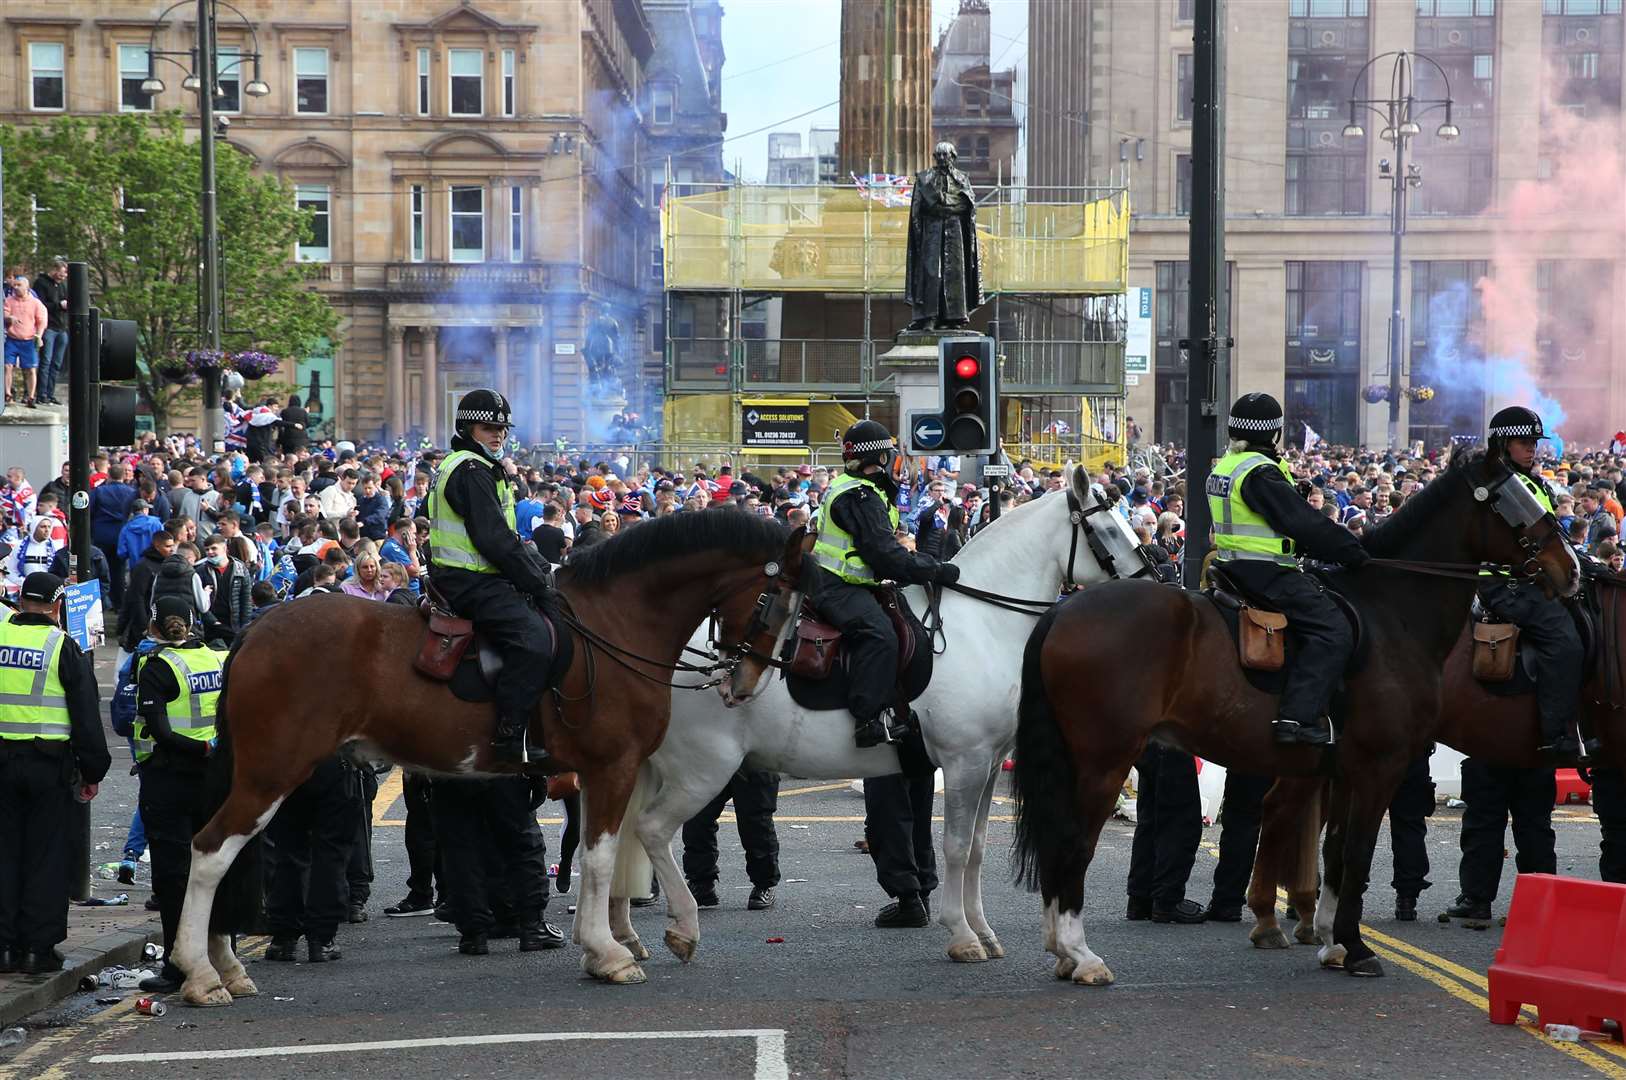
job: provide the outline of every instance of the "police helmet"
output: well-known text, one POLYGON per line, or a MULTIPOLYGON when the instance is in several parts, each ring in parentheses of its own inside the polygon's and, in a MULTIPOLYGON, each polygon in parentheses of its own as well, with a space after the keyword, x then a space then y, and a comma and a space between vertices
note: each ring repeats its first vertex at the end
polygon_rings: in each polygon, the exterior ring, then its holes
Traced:
MULTIPOLYGON (((479 388, 469 392, 460 399, 456 410, 454 431, 459 437, 472 442, 472 424, 480 423, 507 428, 512 427, 510 406, 506 397, 496 390, 488 388, 479 388)), ((494 454, 482 444, 475 444, 479 452, 495 461, 500 459, 501 453, 494 454)))
POLYGON ((1272 396, 1264 393, 1252 393, 1241 396, 1231 407, 1227 423, 1227 432, 1231 438, 1254 442, 1274 442, 1280 435, 1284 425, 1282 405, 1272 396))
POLYGON ((1532 410, 1523 406, 1509 406, 1497 412, 1490 420, 1488 434, 1492 440, 1503 440, 1513 438, 1530 438, 1541 439, 1546 438, 1541 417, 1532 410))
POLYGON ((885 426, 873 420, 866 419, 853 424, 843 436, 842 453, 844 462, 858 462, 862 464, 878 464, 884 468, 889 467, 897 448, 895 440, 885 426))

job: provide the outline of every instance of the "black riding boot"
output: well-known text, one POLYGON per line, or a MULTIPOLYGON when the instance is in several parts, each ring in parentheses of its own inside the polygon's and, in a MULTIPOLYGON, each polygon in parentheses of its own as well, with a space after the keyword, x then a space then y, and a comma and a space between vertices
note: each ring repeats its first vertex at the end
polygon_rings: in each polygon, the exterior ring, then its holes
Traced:
POLYGON ((857 720, 855 727, 855 741, 858 748, 871 748, 891 741, 889 729, 881 714, 866 720, 857 720))
POLYGON ((520 764, 524 764, 530 761, 526 743, 527 724, 525 719, 500 716, 492 744, 494 755, 498 760, 520 764))
POLYGON ((1319 717, 1307 722, 1301 722, 1280 716, 1271 726, 1276 743, 1283 744, 1327 745, 1333 741, 1329 722, 1326 717, 1319 717))

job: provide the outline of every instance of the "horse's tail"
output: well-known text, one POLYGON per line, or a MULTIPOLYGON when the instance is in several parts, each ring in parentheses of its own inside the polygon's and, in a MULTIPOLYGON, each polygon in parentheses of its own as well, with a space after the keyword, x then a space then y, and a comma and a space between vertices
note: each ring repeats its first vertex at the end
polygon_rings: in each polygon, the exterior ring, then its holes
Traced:
POLYGON ((1012 792, 1017 804, 1013 859, 1016 881, 1032 892, 1057 879, 1058 871, 1079 852, 1085 840, 1076 798, 1076 770, 1043 685, 1041 662, 1042 648, 1060 607, 1045 612, 1029 637, 1024 652, 1012 792))
MULTIPOLYGON (((259 920, 263 901, 262 847, 260 835, 257 831, 234 859, 218 889, 210 921, 210 933, 251 933, 259 920)), ((205 780, 208 816, 212 817, 225 802, 232 789, 234 766, 234 750, 227 709, 230 669, 247 635, 238 634, 223 665, 222 684, 215 717, 216 739, 205 780)))
POLYGON ((641 765, 624 813, 619 831, 616 861, 609 894, 613 897, 642 897, 651 894, 653 868, 637 834, 637 827, 642 808, 657 785, 653 766, 647 762, 641 765))

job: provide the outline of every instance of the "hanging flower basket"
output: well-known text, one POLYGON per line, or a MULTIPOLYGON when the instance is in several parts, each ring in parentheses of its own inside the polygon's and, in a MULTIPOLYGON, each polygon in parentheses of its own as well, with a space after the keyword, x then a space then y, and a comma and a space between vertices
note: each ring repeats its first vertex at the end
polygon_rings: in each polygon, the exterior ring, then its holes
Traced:
POLYGON ((186 368, 193 378, 199 378, 207 374, 224 370, 226 366, 226 356, 221 350, 205 349, 191 350, 186 354, 184 362, 186 368))
POLYGON ((255 350, 248 350, 235 354, 231 359, 233 369, 247 380, 258 380, 276 373, 280 366, 276 358, 264 352, 255 350))
POLYGON ((1363 399, 1370 404, 1377 404, 1389 399, 1389 388, 1387 384, 1375 383, 1366 386, 1362 392, 1363 399))
POLYGON ((1432 387, 1425 385, 1408 387, 1405 392, 1408 398, 1419 403, 1432 400, 1435 395, 1435 391, 1432 387))
POLYGON ((173 359, 168 361, 153 364, 151 369, 154 375, 167 384, 182 386, 197 382, 197 377, 184 359, 173 359))

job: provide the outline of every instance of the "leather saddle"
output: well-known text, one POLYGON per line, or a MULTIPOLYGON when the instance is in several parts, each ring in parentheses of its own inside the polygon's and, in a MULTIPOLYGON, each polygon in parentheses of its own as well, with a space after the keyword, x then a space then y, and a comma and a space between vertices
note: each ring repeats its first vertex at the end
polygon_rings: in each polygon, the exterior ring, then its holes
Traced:
MULTIPOLYGON (((784 675, 792 698, 801 706, 814 711, 847 708, 849 682, 846 648, 841 631, 822 619, 811 598, 804 602, 799 622, 787 639, 780 656, 788 665, 784 675)), ((887 614, 899 642, 897 674, 894 700, 907 703, 919 697, 931 682, 933 656, 924 627, 909 608, 900 590, 887 586, 878 591, 878 598, 887 614)))
MULTIPOLYGON (((1243 589, 1219 562, 1207 566, 1209 586, 1204 592, 1216 605, 1237 641, 1239 661, 1256 685, 1261 681, 1278 682, 1288 662, 1289 620, 1266 599, 1243 589)), ((1331 574, 1313 568, 1307 570, 1321 585, 1350 625, 1354 642, 1348 667, 1351 671, 1360 665, 1364 641, 1363 625, 1358 610, 1337 588, 1331 574)), ((1260 686, 1270 692, 1280 692, 1273 686, 1260 686)))
MULTIPOLYGON (((413 661, 414 670, 427 678, 452 684, 459 697, 483 700, 502 669, 503 660, 500 652, 476 631, 472 621, 454 614, 436 588, 425 579, 424 592, 416 609, 425 622, 424 633, 413 661)), ((569 662, 568 648, 562 648, 560 636, 552 620, 543 614, 554 662, 550 686, 569 662)))

